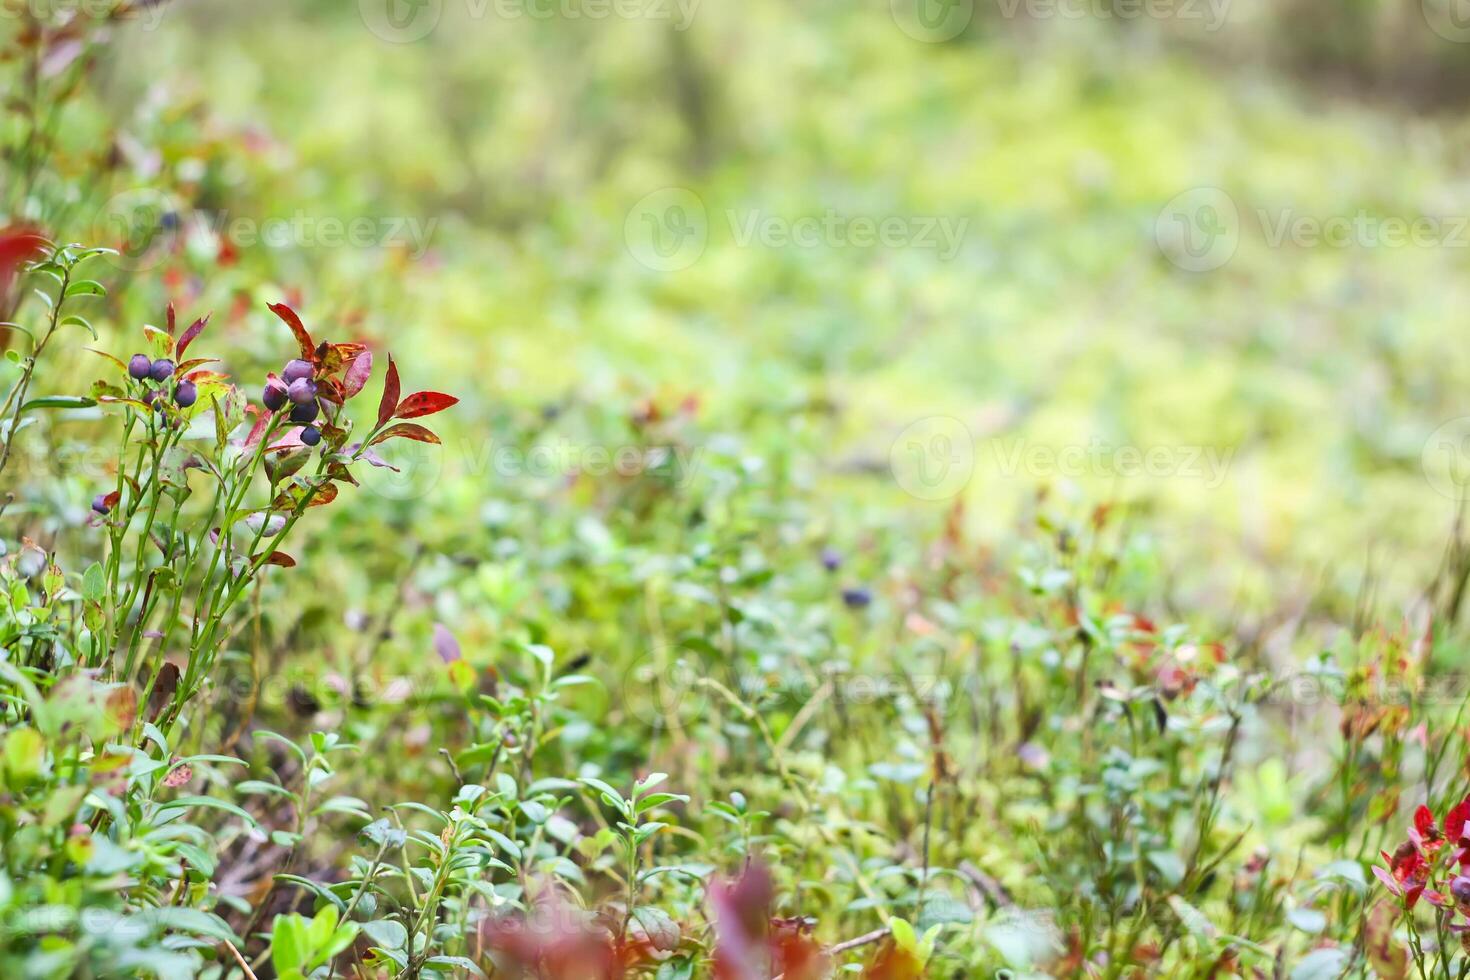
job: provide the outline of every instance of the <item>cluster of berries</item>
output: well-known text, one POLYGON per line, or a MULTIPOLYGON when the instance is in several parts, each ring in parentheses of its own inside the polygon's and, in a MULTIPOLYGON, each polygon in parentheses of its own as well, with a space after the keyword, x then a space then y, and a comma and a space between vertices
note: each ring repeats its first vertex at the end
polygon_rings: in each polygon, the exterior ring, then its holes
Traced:
MULTIPOLYGON (((131 378, 138 381, 151 381, 161 384, 168 382, 175 372, 175 365, 173 361, 163 358, 152 360, 145 354, 139 353, 132 356, 128 364, 128 372, 131 378)), ((181 408, 187 408, 195 404, 198 394, 195 383, 183 378, 174 386, 172 395, 174 403, 181 408)), ((150 388, 144 396, 145 403, 156 408, 158 401, 167 396, 163 388, 150 388)))
POLYGON ((315 446, 321 441, 322 433, 313 423, 319 415, 318 386, 314 378, 315 368, 312 363, 303 359, 293 359, 285 365, 280 376, 269 374, 261 399, 268 411, 277 412, 291 404, 289 421, 305 426, 300 433, 301 442, 308 446, 315 446))

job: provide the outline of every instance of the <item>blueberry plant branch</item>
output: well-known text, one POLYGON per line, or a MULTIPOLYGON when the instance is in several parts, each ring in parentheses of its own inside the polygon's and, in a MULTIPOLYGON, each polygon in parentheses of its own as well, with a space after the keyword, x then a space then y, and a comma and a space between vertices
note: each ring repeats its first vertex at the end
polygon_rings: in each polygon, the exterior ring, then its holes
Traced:
POLYGON ((315 343, 294 310, 279 303, 270 308, 292 330, 301 354, 265 380, 260 407, 251 405, 227 376, 205 367, 215 359, 185 356, 209 322, 202 317, 180 333, 171 307, 166 328, 144 327, 151 352, 134 354, 127 362, 104 353, 127 376, 121 385, 98 381, 91 394, 97 402, 124 412, 114 488, 92 501, 98 523, 107 527, 109 547, 103 577, 102 604, 93 617, 103 640, 92 644, 93 665, 129 682, 144 674, 142 700, 167 696, 151 718, 140 712, 135 722, 135 737, 149 721, 166 735, 209 679, 238 602, 267 566, 295 567, 295 560, 279 548, 310 509, 336 500, 341 482, 357 485, 351 469, 360 462, 389 466, 371 447, 396 437, 437 444, 437 436, 412 420, 451 407, 458 399, 434 391, 402 396, 397 368, 390 357, 377 415, 363 440, 348 445, 354 427, 344 409, 369 381, 374 358, 362 343, 315 343), (193 490, 187 476, 199 471, 212 491, 207 508, 188 507, 193 490), (181 670, 169 657, 173 652, 184 662, 181 670))

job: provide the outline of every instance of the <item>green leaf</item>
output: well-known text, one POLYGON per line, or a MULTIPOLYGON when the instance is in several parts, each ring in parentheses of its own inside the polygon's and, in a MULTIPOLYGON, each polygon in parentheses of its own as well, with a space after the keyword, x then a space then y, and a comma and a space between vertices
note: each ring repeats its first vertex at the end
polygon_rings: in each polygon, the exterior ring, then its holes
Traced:
POLYGON ((61 396, 45 396, 29 400, 22 405, 22 411, 34 409, 80 409, 93 407, 98 404, 95 399, 84 396, 61 396))
POLYGON ((105 597, 106 584, 104 571, 100 563, 94 562, 84 572, 82 580, 82 594, 86 600, 94 602, 101 602, 105 597))
POLYGON ((235 804, 212 797, 202 796, 187 796, 168 801, 157 806, 160 813, 176 809, 184 809, 198 807, 220 810, 242 818, 248 822, 252 827, 258 823, 249 813, 235 804))
POLYGON ((406 928, 397 921, 388 919, 379 919, 363 924, 363 931, 376 946, 392 950, 401 950, 407 941, 408 935, 406 928))
POLYGON ((94 280, 78 280, 69 284, 65 291, 64 296, 68 298, 76 296, 105 296, 107 292, 106 288, 100 283, 94 280))

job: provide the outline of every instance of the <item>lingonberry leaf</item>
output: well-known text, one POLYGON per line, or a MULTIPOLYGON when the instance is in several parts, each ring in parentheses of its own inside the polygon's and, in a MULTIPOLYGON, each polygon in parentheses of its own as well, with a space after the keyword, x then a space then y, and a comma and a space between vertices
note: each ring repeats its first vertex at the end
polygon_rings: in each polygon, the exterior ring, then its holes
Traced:
POLYGON ((301 358, 316 363, 316 347, 309 333, 295 311, 289 306, 284 303, 268 304, 269 309, 283 321, 291 330, 299 345, 301 358))
POLYGON ((440 444, 440 440, 434 433, 423 426, 413 423, 404 422, 396 424, 378 434, 368 445, 375 445, 394 438, 404 438, 430 444, 440 444))
POLYGON ((447 394, 431 391, 423 391, 411 395, 403 399, 396 408, 395 418, 408 419, 426 416, 440 412, 458 403, 459 399, 447 394))
MULTIPOLYGON (((195 320, 186 330, 178 342, 176 354, 179 358, 183 358, 186 349, 202 332, 209 320, 209 315, 195 320)), ((170 320, 170 333, 173 327, 171 315, 170 320)))
POLYGON ((401 386, 398 372, 392 356, 389 354, 388 363, 383 392, 378 412, 378 425, 382 426, 393 418, 399 402, 401 393, 401 386))

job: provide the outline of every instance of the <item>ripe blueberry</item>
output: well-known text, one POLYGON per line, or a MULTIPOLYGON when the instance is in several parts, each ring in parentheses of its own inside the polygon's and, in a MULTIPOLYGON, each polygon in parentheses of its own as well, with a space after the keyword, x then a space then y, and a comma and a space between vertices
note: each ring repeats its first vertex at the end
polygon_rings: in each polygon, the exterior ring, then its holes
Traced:
POLYGON ((150 376, 152 368, 152 362, 146 354, 139 353, 132 356, 128 364, 128 374, 135 380, 142 380, 150 376))
POLYGON ((151 366, 150 375, 153 380, 159 382, 164 381, 172 375, 175 367, 173 361, 166 359, 158 359, 153 362, 151 366))
POLYGON ((288 400, 288 389, 285 383, 272 375, 267 381, 262 394, 262 402, 269 411, 277 411, 284 407, 288 400))
POLYGON ((319 413, 319 404, 315 401, 293 406, 289 417, 292 422, 304 424, 312 422, 319 413))
POLYGON ((1450 888, 1451 895, 1458 904, 1470 904, 1470 876, 1458 875, 1451 881, 1450 888))
POLYGON ((180 408, 187 408, 195 404, 197 397, 197 387, 192 381, 184 380, 179 382, 174 393, 174 401, 180 408))
POLYGON ((301 378, 289 383, 288 390, 288 397, 295 405, 302 405, 313 401, 316 397, 317 387, 314 381, 306 378, 301 378))
POLYGON ((831 547, 823 549, 821 556, 821 561, 824 568, 829 572, 835 571, 842 565, 842 557, 840 553, 831 547))
POLYGON ((858 609, 865 608, 872 603, 872 594, 868 589, 860 587, 842 589, 842 598, 845 605, 851 609, 858 609))
POLYGON ((284 366, 282 373, 282 378, 288 385, 300 379, 311 379, 314 373, 314 368, 311 362, 301 359, 293 359, 284 366))
POLYGON ((309 446, 315 446, 322 440, 322 434, 319 429, 312 425, 306 425, 301 432, 300 437, 303 444, 309 446))
POLYGON ((109 513, 110 507, 106 499, 107 495, 99 493, 94 498, 91 505, 93 511, 100 515, 105 515, 109 513))

